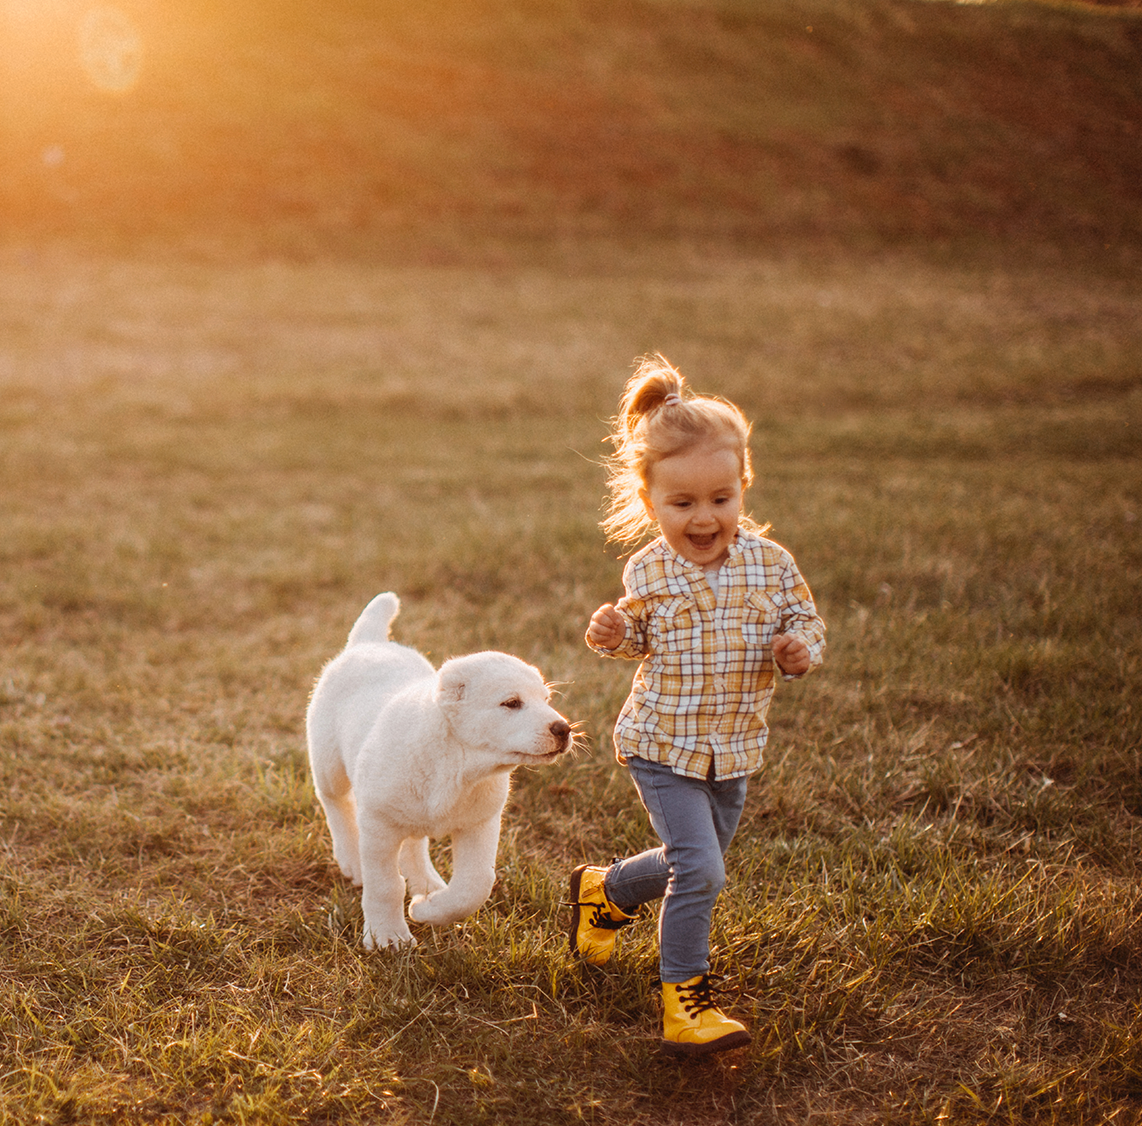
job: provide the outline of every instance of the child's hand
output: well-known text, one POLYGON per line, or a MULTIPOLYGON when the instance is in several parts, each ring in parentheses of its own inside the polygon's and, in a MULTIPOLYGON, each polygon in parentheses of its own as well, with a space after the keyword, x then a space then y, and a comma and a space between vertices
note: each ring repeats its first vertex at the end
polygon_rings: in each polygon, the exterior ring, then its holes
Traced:
POLYGON ((609 650, 616 648, 622 641, 627 633, 625 621, 612 604, 605 604, 593 614, 588 628, 587 635, 591 642, 601 648, 609 650))
POLYGON ((784 674, 794 676, 801 675, 809 671, 811 664, 809 648, 805 641, 797 634, 780 634, 773 637, 772 646, 775 661, 784 674))

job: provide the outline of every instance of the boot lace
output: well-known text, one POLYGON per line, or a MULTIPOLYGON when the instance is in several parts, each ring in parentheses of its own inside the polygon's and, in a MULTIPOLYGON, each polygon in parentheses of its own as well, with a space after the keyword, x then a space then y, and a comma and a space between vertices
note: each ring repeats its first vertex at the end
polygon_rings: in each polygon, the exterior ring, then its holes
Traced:
POLYGON ((580 904, 580 906, 594 906, 594 910, 588 924, 593 928, 609 930, 618 930, 630 923, 633 918, 613 919, 603 905, 580 904))
POLYGON ((691 986, 680 988, 678 994, 683 1010, 691 1015, 697 1015, 703 1012, 716 1009, 717 1004, 714 998, 714 994, 721 991, 714 987, 707 973, 691 986))

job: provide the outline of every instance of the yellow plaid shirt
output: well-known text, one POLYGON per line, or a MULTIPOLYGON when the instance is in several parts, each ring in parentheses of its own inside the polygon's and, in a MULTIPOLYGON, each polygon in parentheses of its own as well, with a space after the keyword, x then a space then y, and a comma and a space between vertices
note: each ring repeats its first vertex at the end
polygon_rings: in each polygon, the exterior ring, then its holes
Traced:
POLYGON ((774 691, 775 667, 770 642, 776 633, 798 633, 809 647, 812 668, 822 663, 826 628, 791 554, 780 545, 741 528, 719 572, 717 596, 700 567, 675 554, 661 537, 631 557, 623 573, 626 594, 615 606, 626 622, 626 637, 614 651, 590 646, 602 655, 642 660, 614 729, 615 750, 620 762, 636 757, 662 763, 686 777, 728 779, 749 775, 760 767, 768 733, 766 715, 774 691))

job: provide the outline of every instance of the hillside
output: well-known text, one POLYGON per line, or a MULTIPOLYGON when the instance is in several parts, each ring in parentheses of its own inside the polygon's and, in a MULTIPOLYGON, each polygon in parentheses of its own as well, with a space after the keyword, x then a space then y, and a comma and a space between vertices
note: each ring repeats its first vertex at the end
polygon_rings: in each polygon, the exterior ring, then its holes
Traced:
POLYGON ((391 237, 645 235, 782 239, 809 236, 890 241, 974 237, 1128 246, 1142 241, 1142 11, 1034 3, 949 4, 906 0, 691 0, 442 0, 430 6, 381 0, 207 2, 188 7, 155 0, 121 0, 109 47, 78 0, 4 7, 3 182, 0 211, 6 234, 129 237, 210 233, 253 244, 367 248, 391 237), (119 79, 100 77, 99 66, 119 67, 119 79))

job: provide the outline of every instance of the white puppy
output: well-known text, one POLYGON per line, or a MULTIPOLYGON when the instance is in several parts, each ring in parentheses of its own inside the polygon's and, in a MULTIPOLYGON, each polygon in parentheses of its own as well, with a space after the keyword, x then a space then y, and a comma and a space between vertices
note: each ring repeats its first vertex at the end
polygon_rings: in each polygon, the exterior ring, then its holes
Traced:
POLYGON ((395 593, 382 593, 372 600, 351 630, 345 649, 324 669, 316 685, 307 714, 308 747, 315 788, 330 826, 335 857, 343 873, 361 888, 366 948, 416 944, 403 915, 406 886, 412 897, 407 914, 415 921, 441 926, 468 917, 484 903, 493 889, 501 816, 515 766, 551 762, 571 747, 571 726, 549 703, 550 692, 538 670, 505 653, 483 652, 448 660, 437 673, 421 654, 388 640, 390 624, 400 609, 395 593), (446 885, 429 858, 428 839, 452 836, 452 879, 446 885))

